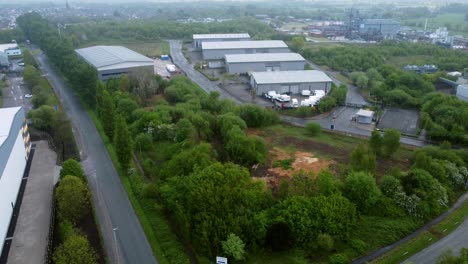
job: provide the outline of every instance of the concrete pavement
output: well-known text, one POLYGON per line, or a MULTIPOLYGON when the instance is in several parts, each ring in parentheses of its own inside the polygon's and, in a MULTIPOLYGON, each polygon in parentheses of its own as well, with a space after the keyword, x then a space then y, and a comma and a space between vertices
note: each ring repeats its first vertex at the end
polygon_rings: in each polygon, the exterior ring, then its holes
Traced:
POLYGON ((8 264, 35 263, 44 263, 49 231, 53 193, 54 180, 56 172, 55 166, 57 158, 56 153, 49 148, 47 141, 35 142, 36 146, 35 154, 33 158, 26 187, 24 192, 19 214, 7 261, 8 264))
POLYGON ((51 66, 43 54, 35 55, 37 61, 51 83, 53 88, 60 100, 68 117, 72 123, 74 132, 89 182, 100 228, 103 236, 105 248, 111 263, 127 263, 150 264, 158 263, 133 208, 123 187, 118 174, 103 142, 93 122, 77 97, 63 79, 51 66), (115 240, 113 228, 118 228, 115 232, 115 240))

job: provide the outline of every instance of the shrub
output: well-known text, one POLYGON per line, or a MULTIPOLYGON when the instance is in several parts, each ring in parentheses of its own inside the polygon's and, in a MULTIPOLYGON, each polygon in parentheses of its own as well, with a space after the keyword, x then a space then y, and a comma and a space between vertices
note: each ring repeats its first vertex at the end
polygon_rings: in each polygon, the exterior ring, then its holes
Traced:
POLYGON ((91 247, 88 240, 85 236, 75 234, 65 240, 65 242, 58 246, 53 256, 53 260, 55 264, 92 264, 97 263, 97 255, 95 251, 91 247))
POLYGON ((329 235, 325 233, 320 233, 317 238, 317 242, 320 248, 327 251, 332 251, 334 247, 334 243, 333 238, 329 235))
POLYGON ((139 133, 135 138, 135 145, 134 143, 135 150, 139 150, 146 151, 151 149, 152 145, 153 142, 151 141, 153 140, 151 134, 145 133, 139 133))
POLYGON ((88 189, 83 180, 75 176, 68 175, 61 179, 59 186, 57 187, 55 196, 57 200, 58 214, 60 220, 67 220, 71 222, 71 223, 75 223, 82 218, 87 210, 90 199, 90 194, 88 189))
POLYGON ((349 262, 348 258, 343 254, 335 254, 331 256, 330 255, 329 262, 331 264, 345 264, 349 262))
POLYGON ((245 243, 236 235, 232 233, 227 237, 227 240, 222 242, 222 246, 224 253, 225 253, 229 256, 231 256, 234 260, 238 261, 244 259, 245 251, 245 243))
POLYGON ((157 184, 151 183, 150 184, 146 184, 143 189, 142 196, 149 199, 157 198, 158 194, 158 189, 156 185, 157 184))
POLYGON ((350 246, 354 249, 360 254, 362 254, 366 252, 368 248, 368 244, 365 242, 359 239, 352 239, 350 242, 350 246))
POLYGON ((310 136, 318 136, 321 132, 321 128, 320 124, 314 122, 310 122, 305 125, 305 128, 307 132, 310 136))
POLYGON ((69 221, 67 220, 63 220, 65 221, 60 221, 58 224, 58 233, 60 242, 62 242, 66 240, 70 237, 75 234, 75 232, 73 228, 73 224, 69 221))
POLYGON ((62 178, 65 176, 70 175, 80 177, 84 177, 84 172, 81 166, 76 160, 72 159, 67 159, 63 164, 62 168, 60 172, 60 178, 62 178))

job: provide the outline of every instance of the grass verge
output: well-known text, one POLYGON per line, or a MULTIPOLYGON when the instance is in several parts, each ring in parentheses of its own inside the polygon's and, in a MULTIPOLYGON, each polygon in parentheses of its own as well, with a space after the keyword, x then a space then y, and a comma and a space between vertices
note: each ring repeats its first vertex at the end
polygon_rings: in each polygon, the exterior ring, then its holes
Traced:
MULTIPOLYGON (((102 138, 112 160, 119 174, 119 176, 142 226, 146 236, 157 259, 160 264, 177 263, 188 263, 188 257, 172 231, 156 200, 143 199, 139 193, 142 185, 144 185, 142 177, 134 178, 128 177, 120 168, 114 148, 104 131, 100 121, 97 117, 95 112, 88 110, 88 113, 93 121, 102 138)), ((133 163, 132 167, 136 167, 133 163)))
POLYGON ((370 263, 386 264, 400 263, 406 259, 417 253, 427 247, 441 239, 457 228, 463 222, 464 218, 468 215, 468 202, 464 202, 464 204, 460 207, 438 224, 430 228, 430 231, 425 231, 420 234, 411 240, 399 246, 386 254, 375 260, 370 263))

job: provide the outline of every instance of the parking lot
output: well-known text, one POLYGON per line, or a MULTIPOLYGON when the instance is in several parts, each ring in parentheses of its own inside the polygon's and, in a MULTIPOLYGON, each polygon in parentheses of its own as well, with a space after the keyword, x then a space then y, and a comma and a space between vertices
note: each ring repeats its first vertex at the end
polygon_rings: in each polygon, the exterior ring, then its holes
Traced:
POLYGON ((386 108, 384 111, 379 123, 377 127, 381 129, 392 128, 398 130, 403 134, 412 135, 417 135, 418 131, 419 116, 419 112, 416 110, 404 109, 390 108, 386 108))

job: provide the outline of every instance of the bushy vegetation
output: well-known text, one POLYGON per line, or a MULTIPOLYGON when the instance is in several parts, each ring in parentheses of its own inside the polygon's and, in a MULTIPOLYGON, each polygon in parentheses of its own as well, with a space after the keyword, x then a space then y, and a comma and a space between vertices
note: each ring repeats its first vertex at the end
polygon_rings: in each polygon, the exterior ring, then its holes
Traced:
POLYGON ((56 211, 55 241, 54 242, 55 247, 52 258, 54 263, 69 263, 82 264, 105 263, 97 226, 94 222, 94 212, 91 203, 91 195, 80 164, 75 160, 70 159, 66 161, 60 173, 61 177, 58 186, 55 191, 56 211), (84 223, 91 221, 85 218, 90 218, 93 226, 84 223))

